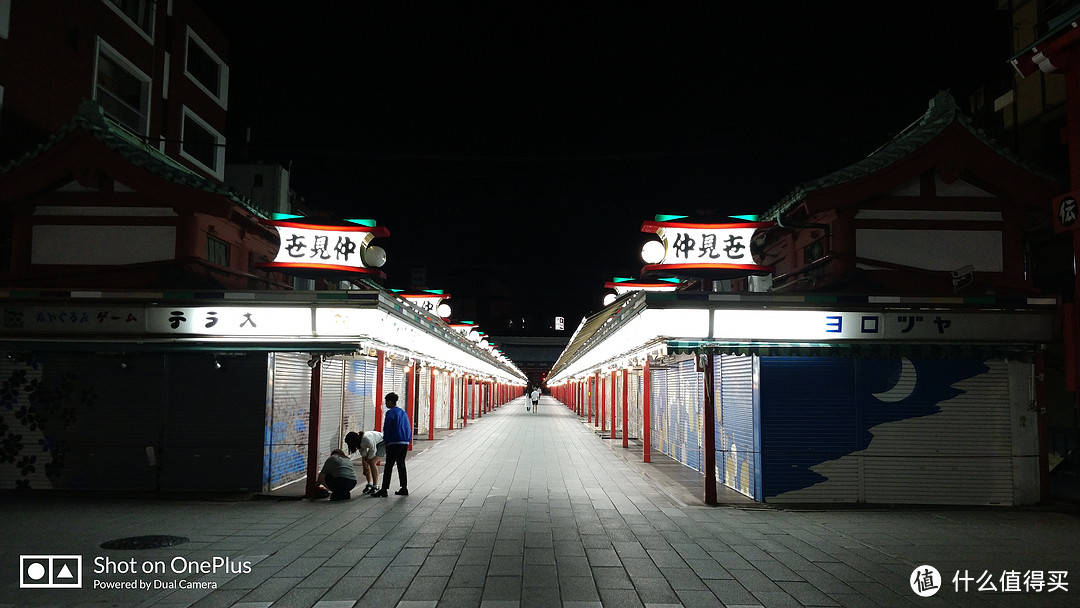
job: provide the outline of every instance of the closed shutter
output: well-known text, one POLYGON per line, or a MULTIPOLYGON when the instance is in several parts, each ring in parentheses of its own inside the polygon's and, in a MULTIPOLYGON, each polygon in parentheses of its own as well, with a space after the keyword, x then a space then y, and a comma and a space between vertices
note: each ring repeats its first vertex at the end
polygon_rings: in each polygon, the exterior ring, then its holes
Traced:
POLYGON ((614 373, 614 391, 613 406, 615 409, 615 437, 621 438, 623 433, 623 388, 624 384, 622 371, 614 373))
POLYGON ((795 500, 812 502, 831 501, 854 502, 858 496, 858 458, 843 458, 857 451, 855 359, 840 357, 793 357, 760 357, 760 425, 763 496, 768 501, 795 500))
POLYGON ((271 490, 304 478, 306 471, 306 457, 310 411, 311 370, 307 364, 310 355, 303 353, 279 353, 272 353, 271 412, 267 422, 269 442, 267 446, 268 458, 264 468, 264 482, 271 490))
POLYGON ((720 428, 716 438, 717 459, 717 470, 724 485, 757 500, 761 500, 755 491, 757 476, 755 463, 757 450, 755 438, 755 424, 753 382, 753 356, 722 355, 714 370, 714 385, 719 387, 720 399, 717 408, 720 420, 720 428))
POLYGON ((376 382, 377 361, 373 358, 367 357, 358 357, 345 360, 345 389, 343 411, 343 433, 371 430, 374 428, 374 417, 375 405, 374 394, 376 382))
POLYGON ((415 433, 426 435, 430 427, 431 421, 431 413, 430 400, 433 389, 431 378, 431 370, 428 368, 421 368, 419 376, 419 388, 417 393, 416 406, 417 411, 414 419, 415 433))
POLYGON ((449 429, 449 408, 450 378, 446 373, 437 371, 435 379, 436 389, 436 402, 435 429, 449 429))
MULTIPOLYGON (((696 364, 692 358, 677 363, 678 381, 674 397, 675 401, 671 408, 676 417, 675 423, 678 427, 682 443, 678 450, 679 454, 678 460, 689 467, 699 471, 704 470, 704 460, 702 456, 703 435, 702 422, 704 387, 701 373, 696 370, 696 364)), ((669 380, 669 387, 673 384, 669 380)))
POLYGON ((203 353, 180 353, 166 355, 167 407, 161 462, 161 489, 166 490, 230 491, 262 491, 268 387, 268 362, 266 353, 251 352, 232 356, 220 356, 218 370, 211 355, 203 353))
POLYGON ((643 415, 642 406, 643 402, 641 370, 632 370, 628 377, 629 386, 628 397, 629 401, 628 410, 628 431, 630 438, 642 438, 642 425, 643 415))
POLYGON ((668 436, 669 428, 667 421, 668 414, 667 409, 667 387, 668 369, 664 367, 652 367, 650 371, 650 418, 650 435, 652 444, 651 448, 661 453, 670 455, 672 438, 668 436))
POLYGON ((165 412, 164 379, 164 356, 160 354, 131 354, 122 359, 115 355, 74 352, 40 352, 27 359, 16 354, 0 358, 0 384, 5 385, 0 402, 0 489, 152 490, 157 488, 157 469, 165 412))
POLYGON ((384 399, 386 394, 393 392, 399 396, 398 405, 404 407, 408 400, 405 366, 395 361, 388 361, 384 368, 384 372, 383 395, 377 396, 380 400, 384 399))
POLYGON ((342 448, 342 429, 344 367, 342 359, 331 359, 323 362, 321 370, 321 382, 319 452, 319 467, 328 458, 332 450, 342 448))
MULTIPOLYGON (((901 379, 894 382, 895 370, 884 385, 902 387, 905 375, 913 374, 915 392, 903 400, 883 403, 867 390, 860 404, 864 428, 873 435, 861 453, 865 502, 875 503, 923 503, 1013 505, 1013 438, 1009 365, 1006 361, 912 360, 910 370, 901 372, 901 379)), ((866 382, 877 372, 871 360, 860 361, 860 371, 866 382)))

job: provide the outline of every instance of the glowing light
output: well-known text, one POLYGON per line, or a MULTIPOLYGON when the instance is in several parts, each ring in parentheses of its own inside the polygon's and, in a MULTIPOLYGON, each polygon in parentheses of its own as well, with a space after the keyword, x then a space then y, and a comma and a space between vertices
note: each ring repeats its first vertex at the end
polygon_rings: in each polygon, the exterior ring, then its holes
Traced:
POLYGON ((653 240, 645 243, 642 248, 641 253, 642 259, 648 264, 658 264, 662 262, 666 255, 666 248, 663 242, 653 240))

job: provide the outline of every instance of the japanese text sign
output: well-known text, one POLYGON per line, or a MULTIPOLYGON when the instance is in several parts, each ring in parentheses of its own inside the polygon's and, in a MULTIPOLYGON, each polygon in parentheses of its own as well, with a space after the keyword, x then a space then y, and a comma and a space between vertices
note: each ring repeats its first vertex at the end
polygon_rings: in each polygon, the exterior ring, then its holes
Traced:
POLYGON ((304 224, 288 221, 263 221, 277 229, 280 237, 280 247, 272 263, 263 264, 264 267, 297 268, 361 272, 373 272, 363 261, 363 250, 375 236, 388 236, 388 231, 382 227, 347 226, 304 224))
POLYGON ((714 269, 747 270, 747 274, 771 272, 772 268, 755 263, 751 251, 751 241, 757 229, 772 226, 773 222, 756 222, 729 224, 705 224, 647 221, 642 224, 641 232, 655 232, 664 244, 664 256, 660 262, 647 265, 645 271, 673 271, 687 269, 714 269))
POLYGON ((1072 192, 1067 194, 1056 197, 1053 199, 1053 225, 1055 233, 1077 230, 1080 226, 1080 205, 1077 204, 1080 199, 1080 192, 1072 192))

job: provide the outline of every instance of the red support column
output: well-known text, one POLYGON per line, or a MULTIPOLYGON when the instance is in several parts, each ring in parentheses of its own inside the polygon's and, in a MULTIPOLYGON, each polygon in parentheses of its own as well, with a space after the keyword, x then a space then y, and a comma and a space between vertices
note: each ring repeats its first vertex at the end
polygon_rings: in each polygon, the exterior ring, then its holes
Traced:
POLYGON ((623 389, 622 393, 622 413, 623 417, 622 436, 623 448, 629 448, 628 439, 628 370, 624 368, 622 372, 623 389))
POLYGON ((313 354, 314 365, 311 372, 309 399, 308 446, 307 473, 305 495, 309 498, 313 498, 318 488, 318 473, 320 469, 319 454, 319 436, 321 412, 321 357, 313 354))
POLYGON ((617 386, 616 377, 616 371, 612 370, 610 378, 611 392, 611 432, 610 439, 616 439, 617 414, 616 416, 617 408, 616 404, 617 400, 616 391, 617 386))
POLYGON ((386 355, 385 351, 377 350, 377 359, 376 382, 374 399, 375 403, 375 410, 374 431, 382 432, 383 416, 382 404, 383 396, 383 381, 385 366, 386 355))
MULTIPOLYGON (((416 397, 418 382, 418 377, 416 373, 416 361, 409 364, 406 371, 407 393, 407 411, 412 425, 415 430, 416 427, 416 397)), ((413 443, 411 439, 408 446, 409 451, 413 450, 413 443)))
POLYGON ((643 376, 642 380, 643 390, 643 462, 647 463, 651 463, 651 389, 650 366, 649 359, 646 358, 643 369, 643 376))
POLYGON ((429 423, 428 440, 434 440, 435 430, 435 413, 436 401, 435 397, 436 391, 436 371, 433 365, 430 369, 429 396, 429 423))
POLYGON ((467 427, 469 409, 470 385, 469 377, 465 376, 463 379, 462 396, 463 401, 462 406, 462 428, 467 427))

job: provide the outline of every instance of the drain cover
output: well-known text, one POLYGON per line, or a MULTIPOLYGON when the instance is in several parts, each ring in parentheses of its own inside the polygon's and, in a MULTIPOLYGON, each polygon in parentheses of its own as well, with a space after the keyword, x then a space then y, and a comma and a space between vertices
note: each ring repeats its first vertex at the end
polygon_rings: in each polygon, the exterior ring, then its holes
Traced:
POLYGON ((129 550, 148 549, 167 547, 186 543, 189 539, 185 537, 162 535, 148 535, 111 540, 101 543, 100 547, 104 549, 125 549, 129 550))

